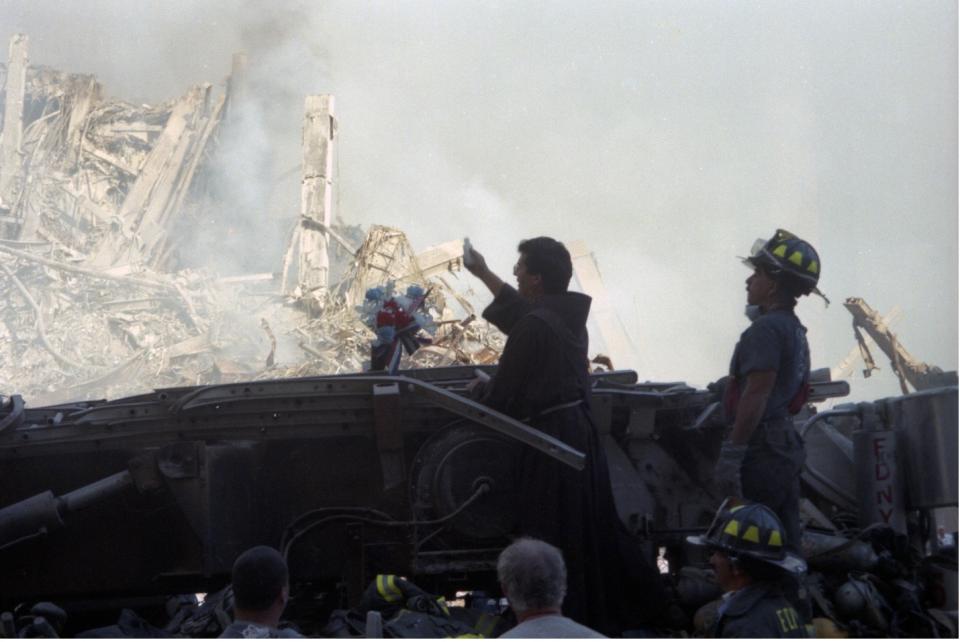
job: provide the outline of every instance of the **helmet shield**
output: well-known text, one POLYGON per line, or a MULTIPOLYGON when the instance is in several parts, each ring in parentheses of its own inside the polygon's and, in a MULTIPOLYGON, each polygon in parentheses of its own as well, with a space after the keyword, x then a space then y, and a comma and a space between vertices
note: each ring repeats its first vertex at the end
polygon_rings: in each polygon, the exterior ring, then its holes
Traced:
POLYGON ((745 504, 745 501, 737 497, 732 496, 728 496, 723 501, 715 514, 713 519, 705 534, 696 536, 688 536, 687 541, 692 544, 705 546, 709 546, 718 541, 717 536, 721 529, 724 523, 735 509, 745 504))
POLYGON ((768 241, 767 239, 757 238, 752 245, 749 256, 745 257, 739 257, 744 265, 752 269, 762 266, 775 269, 778 267, 772 262, 765 259, 762 252, 768 241))

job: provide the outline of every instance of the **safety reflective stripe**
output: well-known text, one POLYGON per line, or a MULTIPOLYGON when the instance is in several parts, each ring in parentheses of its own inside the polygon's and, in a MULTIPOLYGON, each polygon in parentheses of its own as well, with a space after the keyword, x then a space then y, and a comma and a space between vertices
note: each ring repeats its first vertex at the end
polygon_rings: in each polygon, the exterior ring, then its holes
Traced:
POLYGON ((817 261, 815 260, 811 260, 811 261, 807 268, 808 271, 816 275, 819 271, 819 266, 817 261))
POLYGON ((399 601, 402 597, 402 593, 396 585, 396 575, 377 575, 376 580, 377 592, 382 598, 388 602, 394 602, 399 601))
POLYGON ((760 543, 759 530, 757 526, 751 524, 746 530, 742 538, 745 541, 753 542, 758 544, 760 543))
POLYGON ((498 618, 493 617, 486 613, 482 613, 474 628, 484 637, 491 637, 498 620, 498 618))
POLYGON ((736 538, 739 534, 739 522, 736 520, 730 520, 725 528, 723 532, 736 538))
POLYGON ((445 615, 449 616, 449 611, 447 607, 446 602, 443 596, 437 596, 436 600, 445 615))
POLYGON ((395 596, 394 600, 400 600, 403 596, 401 591, 398 587, 396 583, 396 576, 392 575, 387 575, 387 587, 391 594, 395 596))
POLYGON ((801 251, 794 251, 790 256, 788 260, 798 266, 802 266, 803 258, 801 251))
POLYGON ((787 248, 786 244, 781 244, 773 250, 772 254, 781 258, 785 257, 787 248))
POLYGON ((772 530, 769 537, 768 545, 775 546, 782 546, 782 538, 781 534, 779 530, 772 530))
POLYGON ((779 609, 775 612, 778 619, 778 623, 782 633, 788 633, 801 627, 798 614, 793 607, 786 607, 782 609, 779 609))

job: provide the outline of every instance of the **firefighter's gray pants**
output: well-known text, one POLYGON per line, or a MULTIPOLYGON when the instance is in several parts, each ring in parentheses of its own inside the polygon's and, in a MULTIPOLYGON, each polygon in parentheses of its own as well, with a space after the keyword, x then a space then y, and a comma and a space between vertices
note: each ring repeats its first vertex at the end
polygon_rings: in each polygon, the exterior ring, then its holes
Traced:
POLYGON ((798 554, 801 550, 801 535, 799 515, 800 475, 805 459, 804 443, 790 418, 762 422, 752 435, 741 469, 741 482, 744 499, 764 504, 775 512, 784 526, 786 546, 798 554))

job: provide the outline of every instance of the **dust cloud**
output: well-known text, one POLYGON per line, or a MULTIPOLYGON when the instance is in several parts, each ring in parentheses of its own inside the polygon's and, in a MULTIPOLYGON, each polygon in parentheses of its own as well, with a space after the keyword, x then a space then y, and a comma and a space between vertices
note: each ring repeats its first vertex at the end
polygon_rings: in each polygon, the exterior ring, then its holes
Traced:
MULTIPOLYGON (((236 51, 248 53, 252 100, 239 128, 221 145, 222 210, 197 237, 196 254, 211 254, 206 242, 223 243, 229 258, 225 271, 274 269, 299 202, 299 140, 305 94, 335 93, 339 117, 336 214, 349 223, 392 225, 406 230, 418 248, 468 235, 504 278, 509 276, 518 239, 542 234, 589 244, 639 354, 635 367, 643 379, 705 383, 725 373, 733 344, 744 327, 745 269, 735 258, 780 226, 809 239, 821 253, 828 309, 816 298, 802 300, 798 312, 809 329, 816 367, 834 366, 855 346, 844 298, 858 295, 883 314, 897 304, 905 313, 895 329, 913 356, 946 369, 958 368, 957 7, 955 2, 834 1, 524 2, 409 1, 403 2, 161 2, 8 0, 0 5, 0 42, 17 32, 29 33, 31 62, 97 75, 110 95, 154 103, 179 96, 194 82, 223 82, 236 51)), ((877 354, 882 371, 867 380, 855 372, 851 400, 899 394, 886 360, 877 354)))

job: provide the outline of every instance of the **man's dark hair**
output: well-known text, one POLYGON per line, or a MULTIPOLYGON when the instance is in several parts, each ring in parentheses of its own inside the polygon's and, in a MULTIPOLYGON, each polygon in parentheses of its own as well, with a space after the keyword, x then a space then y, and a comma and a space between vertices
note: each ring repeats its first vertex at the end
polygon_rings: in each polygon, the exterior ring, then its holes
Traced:
POLYGON ((268 546, 256 546, 242 553, 235 562, 232 572, 232 583, 236 607, 242 610, 261 611, 268 609, 276 600, 288 582, 288 570, 285 560, 277 550, 268 546))
POLYGON ((538 237, 522 241, 518 247, 518 251, 524 255, 526 269, 529 274, 541 276, 544 290, 547 294, 558 294, 566 292, 573 272, 570 254, 563 244, 549 237, 538 237))

